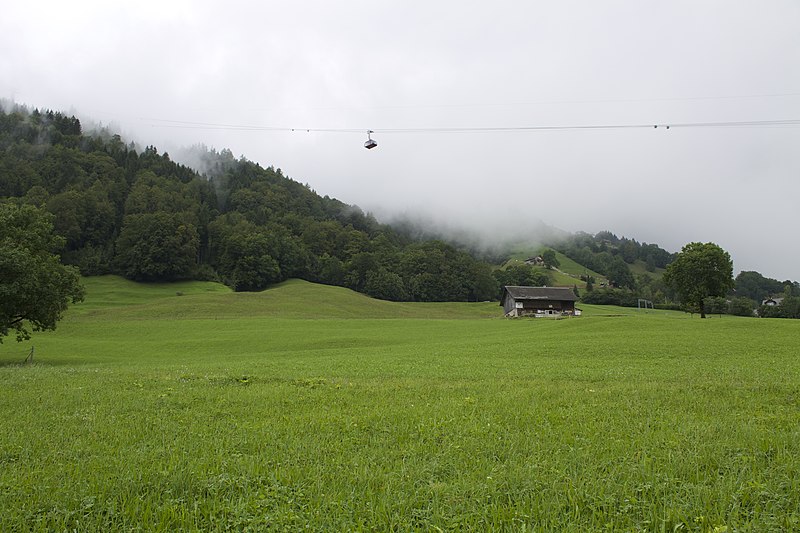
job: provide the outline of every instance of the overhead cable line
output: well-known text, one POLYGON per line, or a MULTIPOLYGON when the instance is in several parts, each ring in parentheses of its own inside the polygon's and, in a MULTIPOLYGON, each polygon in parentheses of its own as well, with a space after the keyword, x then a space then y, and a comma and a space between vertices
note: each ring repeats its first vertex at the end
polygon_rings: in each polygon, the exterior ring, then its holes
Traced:
POLYGON ((362 134, 366 131, 378 134, 437 133, 460 133, 544 131, 583 130, 595 130, 673 128, 761 127, 769 126, 800 126, 800 119, 723 121, 713 122, 670 122, 623 124, 550 125, 513 126, 493 127, 429 127, 407 128, 321 128, 279 127, 255 125, 230 124, 169 120, 163 119, 143 119, 154 123, 155 126, 174 128, 247 131, 285 132, 330 133, 357 133, 362 134))

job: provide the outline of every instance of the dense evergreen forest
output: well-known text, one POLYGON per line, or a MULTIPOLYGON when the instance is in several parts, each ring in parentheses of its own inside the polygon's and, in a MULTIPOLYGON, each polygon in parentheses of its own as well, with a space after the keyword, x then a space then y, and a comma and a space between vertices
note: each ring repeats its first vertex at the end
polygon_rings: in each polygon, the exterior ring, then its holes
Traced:
MULTIPOLYGON (((168 281, 184 279, 212 279, 224 282, 238 291, 260 290, 290 277, 350 288, 380 299, 419 301, 479 301, 497 299, 501 285, 550 285, 550 269, 522 265, 500 268, 511 252, 496 247, 490 252, 432 237, 412 224, 383 225, 359 208, 319 194, 272 167, 265 168, 244 158, 236 159, 230 151, 201 150, 202 172, 177 163, 151 145, 141 149, 106 130, 84 132, 79 119, 58 112, 6 105, 0 107, 0 200, 34 205, 51 213, 56 231, 66 239, 61 261, 77 266, 84 275, 116 273, 137 281, 168 281)), ((581 284, 584 302, 635 305, 639 297, 667 305, 675 296, 660 280, 660 273, 675 256, 658 246, 602 232, 594 235, 583 233, 550 239, 546 244, 593 272, 606 276, 609 286, 595 286, 593 275, 585 275, 581 284)), ((742 272, 737 278, 736 298, 746 298, 750 311, 766 296, 800 291, 797 282, 772 280, 754 272, 742 272)))

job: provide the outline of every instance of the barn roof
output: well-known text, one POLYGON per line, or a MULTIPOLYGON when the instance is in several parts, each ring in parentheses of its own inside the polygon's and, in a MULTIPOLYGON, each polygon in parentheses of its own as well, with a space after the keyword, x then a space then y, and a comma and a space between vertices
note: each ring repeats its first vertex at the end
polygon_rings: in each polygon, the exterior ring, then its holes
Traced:
POLYGON ((506 291, 510 296, 516 300, 545 300, 568 301, 577 301, 578 297, 574 293, 572 288, 566 287, 540 287, 518 286, 504 286, 503 300, 505 296, 506 291))

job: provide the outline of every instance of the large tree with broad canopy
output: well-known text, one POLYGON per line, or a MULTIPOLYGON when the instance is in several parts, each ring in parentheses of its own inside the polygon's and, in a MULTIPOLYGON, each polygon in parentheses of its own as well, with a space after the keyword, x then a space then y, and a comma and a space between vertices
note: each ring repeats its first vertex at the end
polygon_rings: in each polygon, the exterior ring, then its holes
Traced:
POLYGON ((715 243, 706 243, 692 242, 684 246, 674 261, 668 265, 664 277, 664 282, 675 290, 684 304, 700 313, 701 318, 705 318, 704 299, 710 296, 724 296, 734 287, 733 270, 733 264, 729 254, 715 243))
POLYGON ((10 203, 0 203, 0 341, 13 330, 18 341, 30 338, 31 331, 54 329, 70 302, 75 303, 83 299, 84 292, 77 269, 73 267, 62 265, 58 256, 52 252, 63 246, 65 240, 53 233, 52 215, 29 205, 18 206, 10 203))

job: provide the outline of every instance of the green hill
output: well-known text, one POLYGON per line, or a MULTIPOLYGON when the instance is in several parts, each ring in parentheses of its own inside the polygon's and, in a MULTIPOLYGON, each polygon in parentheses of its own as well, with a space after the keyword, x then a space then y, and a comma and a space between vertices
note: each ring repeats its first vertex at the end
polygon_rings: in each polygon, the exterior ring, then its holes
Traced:
POLYGON ((415 318, 421 319, 444 318, 489 318, 502 316, 501 310, 496 302, 466 303, 440 302, 392 302, 374 299, 346 288, 318 284, 296 279, 286 281, 260 292, 235 293, 222 284, 207 282, 137 283, 115 276, 85 278, 87 293, 85 302, 75 305, 70 312, 73 316, 94 320, 219 319, 266 317, 324 319, 335 318, 415 318))
MULTIPOLYGON (((393 302, 375 299, 348 289, 293 279, 260 292, 236 293, 222 284, 210 282, 141 283, 115 276, 84 278, 87 294, 85 301, 70 308, 66 320, 70 322, 104 321, 108 322, 125 321, 271 318, 298 319, 487 319, 502 317, 502 310, 497 302, 393 302)), ((635 309, 604 305, 579 304, 585 317, 619 316, 685 316, 685 313, 666 311, 639 312, 635 309)))
POLYGON ((86 277, 81 280, 88 294, 85 301, 72 307, 75 313, 82 314, 90 311, 113 308, 150 304, 167 299, 171 301, 180 296, 188 295, 209 294, 218 295, 232 293, 231 289, 221 283, 193 281, 154 283, 138 282, 127 280, 119 276, 111 275, 86 277))

